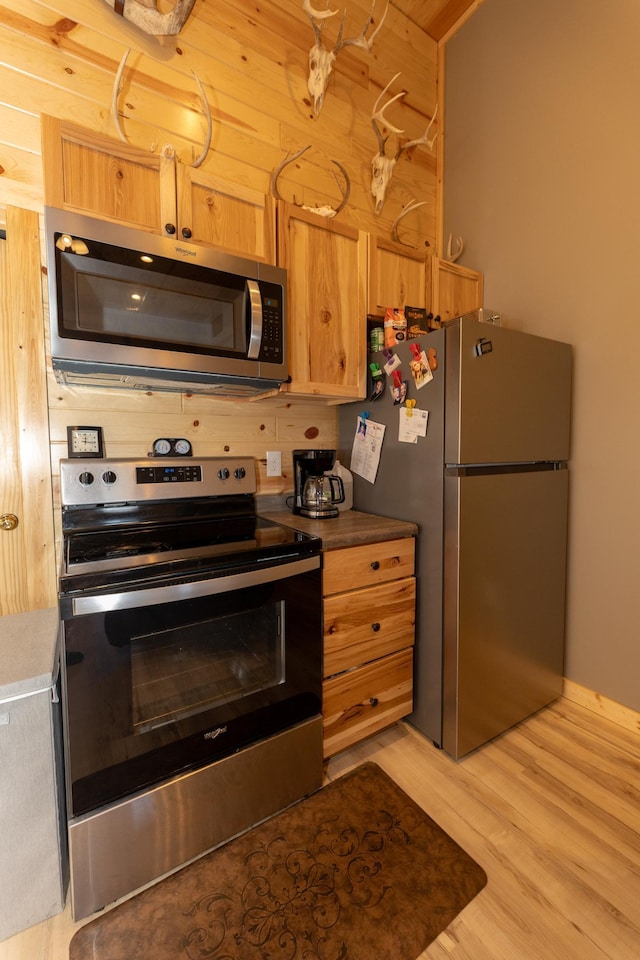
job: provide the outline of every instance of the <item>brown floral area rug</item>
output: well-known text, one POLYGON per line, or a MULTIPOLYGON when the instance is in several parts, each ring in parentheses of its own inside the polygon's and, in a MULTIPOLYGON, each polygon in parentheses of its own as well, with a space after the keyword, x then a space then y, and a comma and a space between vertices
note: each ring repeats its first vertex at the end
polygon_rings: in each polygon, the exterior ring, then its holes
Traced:
POLYGON ((85 925, 73 936, 69 960, 414 960, 486 884, 485 872, 374 763, 365 763, 354 771, 85 925))

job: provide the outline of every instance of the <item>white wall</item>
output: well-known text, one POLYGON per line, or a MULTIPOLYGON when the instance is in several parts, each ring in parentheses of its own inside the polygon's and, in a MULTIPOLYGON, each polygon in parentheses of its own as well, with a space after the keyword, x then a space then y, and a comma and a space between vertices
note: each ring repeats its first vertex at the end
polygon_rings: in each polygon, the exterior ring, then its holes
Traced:
POLYGON ((467 248, 460 262, 485 271, 485 306, 501 311, 508 325, 575 344, 566 676, 575 682, 640 711, 640 624, 638 620, 640 560, 640 6, 639 0, 486 0, 446 48, 445 181, 444 234, 463 235, 467 248))

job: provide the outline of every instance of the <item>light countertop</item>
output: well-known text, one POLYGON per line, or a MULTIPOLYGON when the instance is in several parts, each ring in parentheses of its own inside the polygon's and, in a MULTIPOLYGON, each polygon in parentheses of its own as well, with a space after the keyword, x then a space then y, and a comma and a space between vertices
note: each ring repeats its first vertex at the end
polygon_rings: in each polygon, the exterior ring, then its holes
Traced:
POLYGON ((14 614, 0 617, 0 702, 28 696, 51 688, 57 677, 58 657, 59 614, 57 608, 47 608, 26 613, 14 614))

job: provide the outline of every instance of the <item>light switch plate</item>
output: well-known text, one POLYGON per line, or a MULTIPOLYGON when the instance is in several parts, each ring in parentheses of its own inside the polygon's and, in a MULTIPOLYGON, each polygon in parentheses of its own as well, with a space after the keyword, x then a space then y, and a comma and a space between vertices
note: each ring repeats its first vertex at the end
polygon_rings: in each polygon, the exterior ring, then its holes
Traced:
POLYGON ((272 477, 281 476, 281 451, 267 451, 266 456, 266 473, 267 477, 272 477))

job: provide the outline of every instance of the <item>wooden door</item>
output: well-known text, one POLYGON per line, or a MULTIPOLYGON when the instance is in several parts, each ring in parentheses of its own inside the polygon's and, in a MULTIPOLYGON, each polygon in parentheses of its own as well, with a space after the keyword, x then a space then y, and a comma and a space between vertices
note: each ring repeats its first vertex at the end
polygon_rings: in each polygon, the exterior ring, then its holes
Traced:
POLYGON ((369 244, 369 293, 368 314, 383 316, 387 307, 400 308, 410 306, 430 309, 431 302, 431 256, 416 249, 371 236, 369 244))
POLYGON ((210 244, 231 253, 249 257, 270 263, 275 263, 275 203, 272 197, 266 196, 258 191, 225 181, 178 162, 176 166, 178 205, 178 235, 192 242, 210 244))
POLYGON ((438 258, 434 258, 433 265, 433 304, 432 308, 434 315, 440 316, 442 322, 458 317, 478 309, 483 306, 483 274, 476 271, 438 258))
POLYGON ((339 400, 362 399, 366 391, 366 308, 367 234, 282 202, 278 207, 278 261, 288 272, 289 359, 292 382, 286 387, 289 393, 339 400))
POLYGON ((80 212, 165 235, 175 235, 177 221, 175 188, 175 165, 173 160, 149 153, 112 138, 58 119, 42 115, 42 139, 45 186, 45 201, 48 206, 80 212))
POLYGON ((9 207, 6 212, 5 239, 0 239, 0 438, 2 453, 0 464, 0 551, 0 615, 24 612, 56 605, 56 578, 46 385, 46 375, 40 271, 41 273, 38 214, 9 207))

